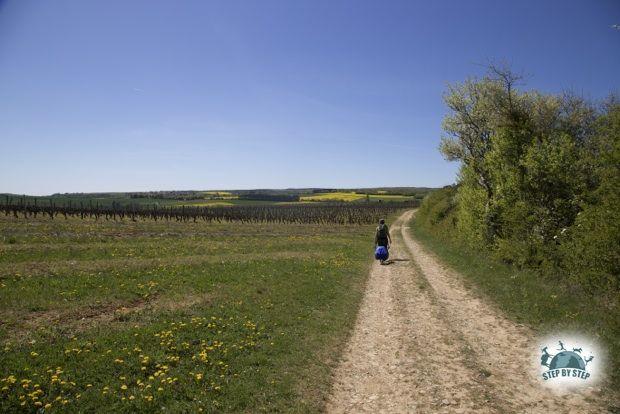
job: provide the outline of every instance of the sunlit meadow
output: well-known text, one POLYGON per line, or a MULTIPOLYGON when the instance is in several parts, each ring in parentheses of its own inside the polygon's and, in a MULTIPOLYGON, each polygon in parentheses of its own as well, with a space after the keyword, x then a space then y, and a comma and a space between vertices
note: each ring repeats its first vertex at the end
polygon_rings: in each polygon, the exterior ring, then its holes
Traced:
POLYGON ((128 412, 161 410, 194 412, 282 410, 319 411, 330 385, 330 366, 334 363, 354 319, 370 260, 372 228, 365 226, 182 223, 174 222, 92 220, 0 217, 0 335, 2 346, 0 362, 0 412, 128 412))

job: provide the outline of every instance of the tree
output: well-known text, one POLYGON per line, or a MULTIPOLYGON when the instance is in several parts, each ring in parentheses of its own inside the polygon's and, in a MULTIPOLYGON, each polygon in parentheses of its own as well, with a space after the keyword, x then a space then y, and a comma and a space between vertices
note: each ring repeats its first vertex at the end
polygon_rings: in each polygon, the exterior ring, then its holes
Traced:
POLYGON ((490 242, 499 233, 499 224, 493 206, 495 188, 492 178, 492 172, 487 158, 493 147, 494 135, 500 130, 513 130, 523 117, 519 97, 515 91, 515 85, 522 78, 508 69, 490 65, 487 75, 481 80, 469 79, 462 84, 449 86, 448 92, 444 97, 445 102, 452 113, 444 118, 443 128, 447 135, 441 138, 440 151, 448 161, 458 160, 463 163, 462 177, 466 177, 482 189, 485 195, 483 220, 486 222, 487 238, 490 242))
MULTIPOLYGON (((603 114, 584 99, 573 94, 547 95, 536 91, 520 92, 515 87, 522 78, 505 68, 491 66, 483 79, 468 79, 462 84, 450 86, 444 99, 450 111, 442 123, 447 136, 442 137, 440 149, 446 159, 460 161, 459 186, 456 192, 456 224, 458 236, 474 245, 487 244, 503 259, 523 265, 558 267, 564 259, 558 246, 565 242, 566 230, 571 228, 582 210, 591 209, 590 204, 599 205, 599 200, 612 200, 609 189, 604 197, 599 195, 614 170, 602 165, 613 165, 617 160, 608 160, 618 138, 617 131, 612 128, 616 105, 608 104, 603 114)), ((618 188, 615 183, 604 188, 618 188)))

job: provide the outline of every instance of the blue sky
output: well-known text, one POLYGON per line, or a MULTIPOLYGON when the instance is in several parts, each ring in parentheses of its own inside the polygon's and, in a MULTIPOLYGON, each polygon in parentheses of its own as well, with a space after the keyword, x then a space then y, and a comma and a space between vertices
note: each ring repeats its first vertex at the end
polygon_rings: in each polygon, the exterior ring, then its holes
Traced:
POLYGON ((66 192, 313 187, 438 186, 453 183, 458 165, 444 161, 437 150, 445 108, 441 98, 447 84, 483 73, 482 63, 504 60, 527 75, 527 86, 554 93, 569 89, 592 99, 601 99, 620 86, 620 31, 610 27, 620 23, 620 0, 506 1, 494 0, 444 1, 162 1, 0 0, 0 192, 35 194, 66 192))

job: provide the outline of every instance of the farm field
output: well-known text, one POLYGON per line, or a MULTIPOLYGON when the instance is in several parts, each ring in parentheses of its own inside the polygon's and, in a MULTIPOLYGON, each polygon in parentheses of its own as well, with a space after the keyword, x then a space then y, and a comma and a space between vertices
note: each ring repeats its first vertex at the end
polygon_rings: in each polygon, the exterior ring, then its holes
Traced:
POLYGON ((378 194, 369 194, 353 192, 328 192, 326 193, 318 193, 300 197, 300 201, 305 202, 311 201, 316 202, 322 201, 341 202, 365 201, 368 197, 369 200, 374 202, 379 201, 410 201, 414 200, 414 196, 404 195, 378 194))
POLYGON ((179 206, 224 206, 285 205, 314 202, 363 202, 367 201, 376 202, 400 202, 420 200, 432 189, 426 188, 405 187, 390 189, 354 189, 322 191, 313 189, 264 190, 239 191, 171 191, 128 193, 81 193, 59 194, 48 196, 24 196, 17 194, 0 194, 5 204, 16 203, 31 204, 36 203, 41 207, 50 205, 61 206, 71 205, 75 207, 144 206, 172 207, 179 206))
POLYGON ((184 205, 187 206, 234 206, 239 205, 244 206, 265 205, 279 205, 294 204, 299 202, 280 202, 276 201, 256 200, 250 200, 240 199, 233 197, 222 199, 212 199, 181 201, 177 201, 171 205, 180 206, 184 205))
POLYGON ((112 221, 70 218, 16 218, 3 215, 0 220, 0 333, 2 351, 0 359, 0 412, 34 412, 42 408, 47 412, 127 412, 161 410, 180 412, 319 411, 330 388, 330 370, 351 328, 362 293, 370 260, 373 226, 296 225, 142 221, 112 221))

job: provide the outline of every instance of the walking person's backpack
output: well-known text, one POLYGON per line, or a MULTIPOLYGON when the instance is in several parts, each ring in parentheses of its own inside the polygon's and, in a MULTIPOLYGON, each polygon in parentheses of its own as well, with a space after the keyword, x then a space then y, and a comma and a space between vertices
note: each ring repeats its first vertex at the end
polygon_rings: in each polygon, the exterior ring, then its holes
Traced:
POLYGON ((388 230, 386 225, 384 224, 380 224, 377 229, 377 238, 380 239, 387 239, 388 230))

